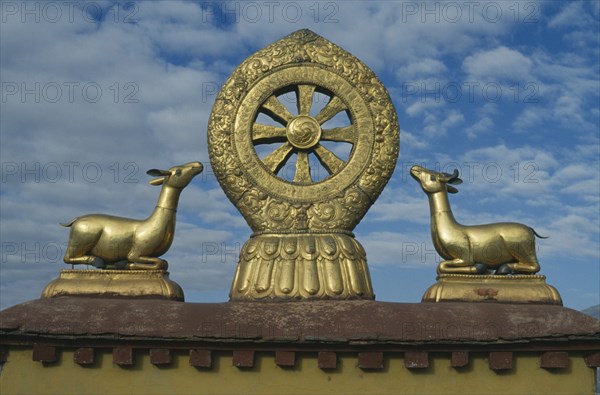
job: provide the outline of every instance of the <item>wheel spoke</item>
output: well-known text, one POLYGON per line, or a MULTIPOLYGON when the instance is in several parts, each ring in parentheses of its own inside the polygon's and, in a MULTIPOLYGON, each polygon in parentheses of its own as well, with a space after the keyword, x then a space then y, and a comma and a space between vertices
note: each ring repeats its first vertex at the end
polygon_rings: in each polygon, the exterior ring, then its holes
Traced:
POLYGON ((268 143, 277 142, 281 142, 285 141, 286 130, 284 128, 268 125, 258 124, 254 123, 252 131, 252 139, 255 144, 268 143))
POLYGON ((305 151, 299 151, 297 157, 296 170, 293 182, 313 182, 310 174, 310 170, 308 158, 308 153, 305 151))
POLYGON ((335 95, 328 103, 315 118, 320 124, 322 124, 333 117, 340 112, 347 109, 347 106, 335 95))
POLYGON ((341 127, 330 129, 322 129, 321 140, 330 141, 341 142, 354 143, 354 126, 350 125, 350 126, 341 127))
POLYGON ((315 154, 318 158, 323 167, 331 174, 337 173, 345 163, 342 160, 329 150, 321 145, 317 144, 314 149, 315 154))
POLYGON ((263 110, 270 116, 277 121, 285 125, 294 117, 285 106, 272 94, 262 106, 263 110))
POLYGON ((316 87, 313 85, 298 85, 297 90, 297 103, 298 111, 299 115, 310 115, 310 110, 312 105, 313 97, 314 92, 316 87))
POLYGON ((293 147, 288 141, 263 159, 263 163, 276 175, 283 166, 291 154, 293 147))

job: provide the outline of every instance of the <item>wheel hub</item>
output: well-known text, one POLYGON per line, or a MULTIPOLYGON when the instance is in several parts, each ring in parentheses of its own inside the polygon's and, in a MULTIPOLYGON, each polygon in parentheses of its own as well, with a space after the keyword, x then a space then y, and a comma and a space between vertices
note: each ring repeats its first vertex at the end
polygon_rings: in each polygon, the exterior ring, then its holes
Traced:
POLYGON ((304 115, 299 115, 289 122, 286 128, 286 135, 289 142, 295 147, 299 149, 309 149, 315 146, 319 141, 321 137, 321 127, 317 121, 313 117, 304 115))

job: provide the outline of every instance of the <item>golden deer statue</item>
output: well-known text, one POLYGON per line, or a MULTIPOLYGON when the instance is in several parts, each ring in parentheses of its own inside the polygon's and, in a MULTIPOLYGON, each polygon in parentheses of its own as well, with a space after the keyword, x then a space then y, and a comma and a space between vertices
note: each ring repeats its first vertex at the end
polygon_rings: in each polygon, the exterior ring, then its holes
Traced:
POLYGON ((198 174, 202 172, 204 166, 199 162, 193 162, 173 167, 167 171, 155 169, 147 171, 148 175, 159 177, 150 181, 150 185, 163 185, 157 204, 151 215, 145 221, 99 214, 92 214, 79 217, 67 224, 60 224, 66 227, 71 227, 69 241, 64 260, 66 264, 90 264, 96 267, 105 268, 109 265, 119 269, 165 270, 169 267, 167 261, 158 257, 167 252, 173 240, 176 220, 176 212, 180 193, 191 181, 198 174))
POLYGON ((420 166, 413 166, 410 171, 411 176, 420 183, 422 189, 428 195, 431 214, 431 231, 433 243, 438 254, 446 260, 439 263, 438 273, 478 274, 487 273, 489 269, 496 269, 495 274, 534 274, 540 270, 535 248, 535 237, 546 238, 537 234, 533 228, 519 223, 497 223, 471 226, 467 226, 457 223, 452 213, 448 198, 448 192, 455 193, 459 191, 450 184, 462 184, 458 170, 454 170, 453 174, 441 173, 426 169, 420 166))

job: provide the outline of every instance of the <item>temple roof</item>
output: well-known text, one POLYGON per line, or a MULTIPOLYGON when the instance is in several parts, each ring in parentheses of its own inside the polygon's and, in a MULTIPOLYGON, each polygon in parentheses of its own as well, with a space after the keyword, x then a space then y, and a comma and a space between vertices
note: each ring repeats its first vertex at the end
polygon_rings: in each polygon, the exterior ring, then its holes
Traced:
POLYGON ((206 342, 216 347, 244 343, 307 348, 325 343, 335 347, 359 348, 366 345, 392 348, 425 345, 433 347, 509 345, 513 348, 520 344, 525 348, 538 344, 553 343, 554 348, 561 344, 584 343, 587 349, 600 347, 600 321, 574 310, 554 305, 482 303, 393 303, 361 300, 351 301, 253 302, 203 303, 185 303, 165 300, 109 298, 60 297, 35 300, 6 309, 0 313, 0 342, 4 344, 22 344, 37 339, 65 344, 75 341, 92 345, 119 342, 167 342, 174 347, 206 342))

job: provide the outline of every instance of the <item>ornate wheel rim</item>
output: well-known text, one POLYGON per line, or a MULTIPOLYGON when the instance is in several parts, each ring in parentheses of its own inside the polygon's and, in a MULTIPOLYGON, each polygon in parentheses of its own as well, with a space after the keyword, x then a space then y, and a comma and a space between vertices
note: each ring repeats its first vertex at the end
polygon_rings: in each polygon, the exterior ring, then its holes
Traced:
POLYGON ((257 82, 242 101, 237 113, 234 140, 235 149, 244 165, 244 172, 261 190, 284 198, 312 202, 335 195, 344 190, 358 178, 368 163, 372 153, 374 137, 372 131, 373 125, 371 112, 356 88, 339 75, 314 65, 284 67, 274 71, 257 82), (323 145, 321 141, 331 141, 335 143, 348 143, 353 145, 348 157, 345 161, 323 145), (308 159, 309 153, 314 155, 329 175, 320 180, 312 180, 308 159), (297 99, 297 114, 290 111, 277 97, 277 92, 294 91, 297 99), (310 112, 314 92, 323 93, 331 97, 324 107, 314 117, 310 112), (325 123, 341 112, 347 112, 351 125, 336 128, 323 128, 325 123), (293 179, 289 180, 277 175, 279 171, 294 155, 296 159, 293 179), (274 142, 279 145, 263 159, 257 154, 256 146, 264 142, 274 142), (266 114, 282 125, 279 126, 265 125, 257 122, 258 113, 266 114))

